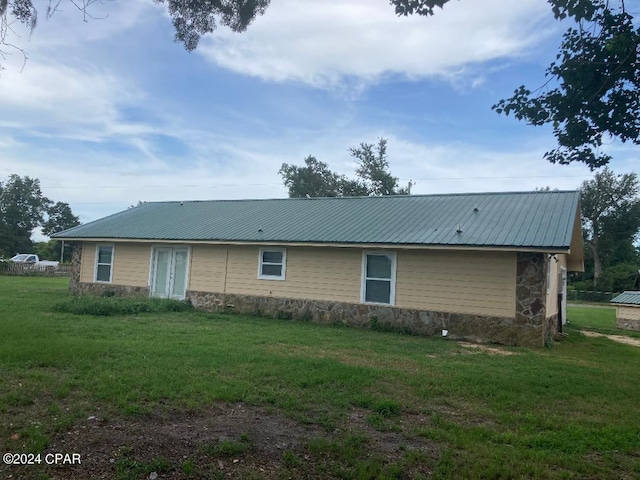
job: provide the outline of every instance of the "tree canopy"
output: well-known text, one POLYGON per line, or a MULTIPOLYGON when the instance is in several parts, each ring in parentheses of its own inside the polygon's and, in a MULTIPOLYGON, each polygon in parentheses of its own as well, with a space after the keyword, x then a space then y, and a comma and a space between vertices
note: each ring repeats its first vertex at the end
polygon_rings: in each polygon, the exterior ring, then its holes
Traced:
POLYGON ((332 171, 326 163, 318 161, 314 156, 308 156, 304 161, 306 166, 299 166, 283 163, 279 172, 291 198, 314 197, 373 196, 404 194, 408 193, 406 189, 398 188, 398 178, 391 175, 386 151, 387 139, 380 138, 377 145, 361 143, 359 147, 349 149, 351 156, 357 159, 356 179, 350 179, 344 175, 340 175, 332 171))
MULTIPOLYGON (((175 30, 175 41, 182 44, 189 51, 195 50, 202 36, 214 32, 219 25, 225 26, 236 32, 243 32, 258 15, 263 15, 271 0, 152 0, 157 3, 166 5, 175 30)), ((23 50, 8 41, 7 37, 11 32, 10 24, 14 20, 24 24, 32 31, 36 28, 40 15, 44 14, 45 18, 51 18, 59 7, 62 0, 54 2, 50 1, 43 11, 38 9, 36 0, 0 0, 0 57, 5 57, 2 47, 23 50)), ((68 4, 72 5, 79 10, 85 19, 93 18, 91 6, 99 0, 68 0, 68 4)))
POLYGON ((583 183, 581 187, 581 202, 584 237, 587 248, 587 253, 593 263, 593 275, 594 281, 597 285, 606 268, 626 263, 631 263, 630 270, 637 270, 638 255, 634 244, 640 230, 640 185, 637 175, 633 173, 615 175, 609 168, 605 168, 592 179, 583 183))
MULTIPOLYGON (((626 8, 624 0, 547 0, 556 19, 572 18, 577 24, 566 31, 555 61, 546 70, 547 83, 533 90, 522 85, 515 90, 513 96, 499 101, 492 107, 496 112, 514 116, 534 126, 551 125, 558 144, 556 148, 546 152, 543 156, 552 163, 564 164, 582 162, 594 169, 608 164, 612 157, 600 149, 604 144, 613 140, 640 144, 640 32, 640 28, 634 26, 632 12, 626 8)), ((433 15, 435 7, 442 7, 451 0, 392 0, 397 15, 433 15)))
POLYGON ((12 173, 5 182, 0 181, 0 256, 5 255, 11 256, 17 253, 30 251, 33 247, 31 236, 35 228, 42 227, 43 234, 48 235, 79 224, 79 219, 72 212, 68 204, 63 202, 54 203, 42 194, 39 180, 27 176, 23 177, 12 173))

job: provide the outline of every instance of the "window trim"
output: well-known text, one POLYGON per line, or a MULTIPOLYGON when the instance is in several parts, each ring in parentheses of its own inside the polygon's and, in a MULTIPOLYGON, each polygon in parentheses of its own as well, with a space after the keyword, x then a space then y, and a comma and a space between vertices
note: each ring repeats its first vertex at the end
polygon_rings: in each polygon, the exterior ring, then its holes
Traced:
POLYGON ((363 250, 362 254, 361 275, 361 297, 360 299, 362 304, 389 306, 395 306, 397 259, 397 252, 384 250, 363 250), (367 279, 374 280, 388 280, 386 279, 370 278, 366 277, 367 255, 386 255, 390 257, 392 262, 391 266, 390 291, 390 303, 370 302, 366 301, 366 283, 367 279))
POLYGON ((259 249, 258 275, 257 278, 263 280, 269 280, 284 281, 286 278, 286 269, 287 249, 283 247, 264 247, 259 249), (282 263, 263 262, 263 252, 275 252, 282 253, 282 263), (281 275, 278 276, 274 275, 266 275, 262 273, 263 264, 268 265, 282 265, 281 275))
POLYGON ((113 271, 115 252, 115 243, 107 244, 101 243, 96 245, 95 257, 94 270, 94 282, 97 283, 111 284, 113 280, 113 271), (111 248, 111 263, 110 261, 109 279, 108 281, 98 280, 98 265, 108 265, 105 263, 99 263, 99 253, 100 247, 107 247, 111 248))

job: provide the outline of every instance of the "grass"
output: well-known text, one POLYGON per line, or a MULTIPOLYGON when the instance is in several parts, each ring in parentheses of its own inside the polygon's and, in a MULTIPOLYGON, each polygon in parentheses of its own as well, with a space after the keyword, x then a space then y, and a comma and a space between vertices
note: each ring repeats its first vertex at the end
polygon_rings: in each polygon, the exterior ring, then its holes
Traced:
MULTIPOLYGON (((503 349, 516 354, 497 355, 441 338, 423 338, 394 333, 322 326, 311 323, 220 314, 141 307, 112 310, 108 318, 84 307, 91 302, 67 298, 65 278, 0 277, 0 418, 0 451, 40 452, 60 434, 101 407, 102 416, 143 416, 162 408, 198 411, 221 402, 238 402, 259 407, 328 433, 324 438, 309 439, 303 451, 283 451, 275 460, 284 476, 343 478, 418 478, 427 471, 431 478, 638 478, 640 474, 640 382, 640 348, 618 344, 606 338, 586 338, 579 329, 630 335, 615 328, 614 310, 569 307, 568 338, 546 349, 503 349), (408 448, 390 457, 374 444, 375 435, 432 445, 429 454, 408 448), (348 421, 353 412, 363 412, 364 426, 356 428, 348 421), (9 440, 18 433, 21 442, 9 440)), ((119 478, 137 478, 151 471, 169 471, 198 476, 193 458, 171 466, 166 458, 141 460, 127 456, 119 459, 115 469, 119 478)), ((256 448, 252 437, 210 445, 208 453, 251 456, 256 448)))
POLYGON ((600 333, 618 335, 622 334, 640 339, 640 332, 621 330, 616 327, 616 315, 615 308, 598 306, 597 307, 575 305, 569 307, 569 320, 573 328, 583 329, 600 333))

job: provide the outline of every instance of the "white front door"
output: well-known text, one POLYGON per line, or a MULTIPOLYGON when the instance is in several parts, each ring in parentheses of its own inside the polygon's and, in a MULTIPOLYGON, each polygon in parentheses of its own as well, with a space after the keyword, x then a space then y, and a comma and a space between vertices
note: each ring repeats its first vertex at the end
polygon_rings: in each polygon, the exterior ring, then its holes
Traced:
POLYGON ((151 291, 154 297, 177 299, 181 300, 185 298, 186 291, 187 277, 188 248, 184 247, 155 247, 153 255, 151 291))

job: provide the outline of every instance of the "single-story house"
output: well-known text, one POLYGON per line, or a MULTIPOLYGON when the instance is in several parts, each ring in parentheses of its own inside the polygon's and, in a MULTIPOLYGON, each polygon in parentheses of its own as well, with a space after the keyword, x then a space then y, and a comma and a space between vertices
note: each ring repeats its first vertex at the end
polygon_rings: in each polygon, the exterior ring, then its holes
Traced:
POLYGON ((611 300, 611 302, 616 308, 616 324, 617 328, 629 330, 640 331, 640 291, 625 291, 611 300))
POLYGON ((149 203, 55 234, 53 238, 75 242, 74 264, 70 288, 73 293, 98 292, 186 299, 198 308, 255 313, 277 317, 398 330, 425 335, 448 335, 454 338, 517 345, 543 346, 560 328, 565 318, 562 307, 566 284, 566 271, 583 271, 583 256, 578 191, 533 192, 366 197, 164 202, 149 203))

